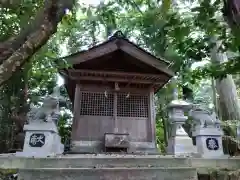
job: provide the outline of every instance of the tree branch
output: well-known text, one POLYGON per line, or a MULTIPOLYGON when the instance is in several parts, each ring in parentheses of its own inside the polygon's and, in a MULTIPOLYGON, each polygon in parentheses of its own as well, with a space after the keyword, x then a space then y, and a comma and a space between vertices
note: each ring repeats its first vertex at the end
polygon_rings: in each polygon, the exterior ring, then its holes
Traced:
POLYGON ((0 85, 10 78, 15 71, 20 67, 40 48, 46 43, 53 33, 54 34, 56 32, 58 23, 60 22, 62 18, 65 14, 66 9, 72 9, 75 1, 73 0, 46 0, 43 9, 39 11, 34 20, 24 29, 20 33, 17 37, 14 37, 5 42, 1 43, 0 44, 0 85))

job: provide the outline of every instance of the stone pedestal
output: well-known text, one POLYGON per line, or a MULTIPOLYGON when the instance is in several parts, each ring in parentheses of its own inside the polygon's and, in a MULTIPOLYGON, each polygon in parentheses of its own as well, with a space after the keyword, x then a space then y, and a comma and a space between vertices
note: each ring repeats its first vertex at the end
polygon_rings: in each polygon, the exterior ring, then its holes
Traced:
POLYGON ((182 126, 188 118, 188 117, 184 115, 184 111, 189 109, 191 106, 190 104, 184 101, 177 100, 173 100, 168 107, 169 109, 170 132, 170 136, 168 140, 168 145, 167 150, 168 154, 179 155, 191 155, 195 153, 196 153, 196 147, 193 145, 192 140, 185 131, 182 126))
POLYGON ((16 154, 17 156, 30 157, 34 156, 35 157, 43 157, 54 156, 60 154, 62 154, 64 150, 64 146, 61 142, 61 138, 58 133, 57 127, 53 121, 46 122, 40 121, 35 121, 24 126, 25 135, 25 139, 24 143, 23 152, 17 152, 16 154))
POLYGON ((211 114, 207 111, 202 110, 200 109, 196 109, 198 110, 194 110, 190 113, 193 118, 193 130, 192 135, 196 137, 196 141, 197 151, 200 156, 204 158, 211 158, 222 157, 224 156, 222 142, 222 138, 223 132, 220 126, 220 122, 217 118, 215 114, 216 113, 211 114))

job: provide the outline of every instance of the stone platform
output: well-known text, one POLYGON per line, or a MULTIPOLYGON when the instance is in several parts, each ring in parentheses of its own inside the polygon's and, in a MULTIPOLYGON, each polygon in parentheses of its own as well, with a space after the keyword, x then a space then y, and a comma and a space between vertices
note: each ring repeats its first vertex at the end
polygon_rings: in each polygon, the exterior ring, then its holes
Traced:
POLYGON ((199 158, 181 157, 150 155, 90 155, 87 154, 83 155, 64 155, 56 157, 42 158, 30 158, 16 157, 14 154, 0 155, 0 168, 5 169, 19 169, 20 177, 26 180, 51 180, 57 179, 58 180, 177 180, 197 180, 197 172, 204 170, 217 168, 222 169, 240 169, 240 158, 205 159, 199 158))
POLYGON ((47 168, 45 169, 41 168, 39 169, 25 169, 20 171, 21 176, 20 177, 25 180, 31 180, 35 179, 42 180, 55 180, 53 179, 60 180, 177 180, 175 179, 184 180, 196 180, 197 176, 196 171, 194 168, 140 168, 98 168, 94 169, 88 168, 67 168, 61 169, 47 168))

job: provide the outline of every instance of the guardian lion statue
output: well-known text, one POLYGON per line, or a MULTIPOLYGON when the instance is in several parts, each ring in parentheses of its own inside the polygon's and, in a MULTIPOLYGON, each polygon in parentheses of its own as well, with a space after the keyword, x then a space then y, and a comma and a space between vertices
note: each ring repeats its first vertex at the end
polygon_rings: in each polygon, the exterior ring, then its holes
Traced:
POLYGON ((219 128, 220 122, 220 121, 217 116, 215 112, 214 111, 212 112, 207 110, 203 108, 194 108, 189 112, 189 116, 193 118, 194 122, 192 123, 195 125, 200 125, 202 127, 215 127, 215 125, 218 129, 219 128))
POLYGON ((59 118, 59 104, 58 99, 52 96, 47 96, 44 100, 42 106, 40 108, 32 107, 29 113, 28 114, 28 119, 30 122, 33 121, 40 121, 47 122, 52 120, 53 121, 54 121, 56 125, 59 118))

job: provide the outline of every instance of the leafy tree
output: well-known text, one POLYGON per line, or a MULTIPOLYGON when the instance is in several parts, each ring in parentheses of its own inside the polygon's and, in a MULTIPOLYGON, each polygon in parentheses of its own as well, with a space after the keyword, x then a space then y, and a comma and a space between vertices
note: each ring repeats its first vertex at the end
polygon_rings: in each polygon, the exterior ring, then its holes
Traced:
MULTIPOLYGON (((8 80, 17 69, 27 62, 28 59, 31 58, 34 53, 47 42, 51 35, 56 32, 58 23, 61 21, 66 12, 66 9, 72 9, 74 2, 73 0, 66 1, 62 0, 52 1, 54 0, 49 0, 42 3, 38 4, 40 10, 36 14, 34 19, 30 18, 23 26, 21 26, 12 21, 10 25, 15 26, 15 32, 11 35, 13 36, 1 38, 0 49, 0 84, 1 84, 8 80)), ((15 9, 17 13, 11 13, 10 16, 15 16, 14 20, 15 19, 19 18, 19 14, 23 14, 26 7, 19 1, 14 1, 6 0, 8 1, 2 0, 4 1, 0 1, 1 8, 0 9, 4 14, 2 20, 8 19, 8 12, 13 12, 15 9)), ((8 21, 4 23, 3 27, 9 27, 7 23, 9 23, 8 21)), ((28 6, 28 4, 25 5, 28 6)))

